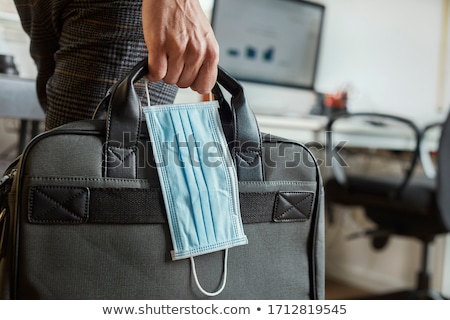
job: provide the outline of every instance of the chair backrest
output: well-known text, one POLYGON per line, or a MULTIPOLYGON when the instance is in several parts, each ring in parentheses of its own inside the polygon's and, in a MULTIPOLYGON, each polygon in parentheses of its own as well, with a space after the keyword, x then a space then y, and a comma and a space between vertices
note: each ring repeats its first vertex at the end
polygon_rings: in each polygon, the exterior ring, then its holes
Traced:
POLYGON ((438 154, 440 138, 442 134, 443 121, 429 124, 423 128, 421 136, 420 151, 420 159, 425 176, 431 179, 436 179, 437 163, 437 159, 436 155, 438 154))
POLYGON ((346 185, 347 174, 374 175, 390 176, 393 171, 403 177, 398 180, 397 190, 391 190, 393 197, 399 196, 412 175, 419 157, 419 145, 421 133, 417 126, 408 119, 388 114, 361 112, 339 115, 329 120, 327 127, 327 158, 327 162, 331 166, 334 178, 342 185, 346 185), (335 148, 341 143, 344 148, 335 148), (336 159, 345 159, 340 163, 336 159), (401 154, 402 150, 407 152, 401 154), (360 165, 360 172, 357 172, 360 165), (336 154, 337 150, 341 154, 336 154))
POLYGON ((437 188, 437 199, 439 210, 441 214, 441 218, 444 225, 446 229, 450 231, 450 112, 443 126, 439 145, 438 158, 437 188))

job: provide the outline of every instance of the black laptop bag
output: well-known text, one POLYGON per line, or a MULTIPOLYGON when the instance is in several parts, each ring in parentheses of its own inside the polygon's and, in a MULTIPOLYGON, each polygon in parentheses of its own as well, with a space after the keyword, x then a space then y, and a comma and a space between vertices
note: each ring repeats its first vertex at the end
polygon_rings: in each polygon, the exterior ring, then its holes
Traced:
MULTIPOLYGON (((172 261, 170 254, 172 247, 159 181, 152 154, 151 142, 143 119, 134 83, 147 73, 147 61, 143 60, 111 88, 100 105, 95 119, 70 123, 39 135, 32 140, 21 155, 7 170, 1 182, 0 249, 0 297, 4 299, 203 299, 191 276, 189 260, 172 261)), ((213 92, 220 105, 221 121, 238 174, 241 212, 248 244, 230 249, 228 259, 228 277, 226 286, 221 294, 211 299, 324 299, 324 262, 323 197, 321 177, 315 158, 304 145, 268 134, 260 134, 255 116, 247 104, 241 85, 220 68, 218 82, 213 92), (230 93, 231 105, 222 93, 223 88, 230 93)), ((204 288, 212 292, 219 286, 223 269, 223 252, 217 252, 196 257, 197 274, 204 288)))

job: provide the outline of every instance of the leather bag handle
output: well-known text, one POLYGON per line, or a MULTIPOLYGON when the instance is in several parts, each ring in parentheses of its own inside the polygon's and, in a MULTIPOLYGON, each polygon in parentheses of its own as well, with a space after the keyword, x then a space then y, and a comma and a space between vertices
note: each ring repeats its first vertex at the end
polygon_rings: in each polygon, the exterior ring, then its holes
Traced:
MULTIPOLYGON (((140 99, 134 87, 134 83, 145 76, 148 72, 148 63, 146 57, 134 67, 108 91, 109 99, 106 120, 106 138, 104 154, 104 176, 119 178, 137 178, 137 147, 139 140, 142 118, 140 99)), ((247 102, 242 86, 219 66, 217 82, 227 91, 231 94, 231 107, 226 101, 218 84, 213 88, 213 94, 217 97, 220 105, 220 113, 223 127, 231 127, 231 132, 227 136, 230 150, 235 161, 239 181, 263 181, 263 175, 261 143, 260 134, 256 119, 247 102)))

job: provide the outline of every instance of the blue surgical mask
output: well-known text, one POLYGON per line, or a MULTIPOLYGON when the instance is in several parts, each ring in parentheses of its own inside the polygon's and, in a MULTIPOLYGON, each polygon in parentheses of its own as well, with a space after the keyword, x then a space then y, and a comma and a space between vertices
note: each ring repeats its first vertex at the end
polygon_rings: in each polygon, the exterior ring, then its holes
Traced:
POLYGON ((190 104, 154 106, 144 108, 165 204, 173 246, 172 260, 191 258, 193 274, 199 288, 204 294, 215 295, 224 289, 226 279, 226 261, 229 247, 247 244, 247 238, 244 233, 240 212, 237 177, 222 129, 218 112, 218 101, 190 104), (225 249, 225 265, 222 286, 216 293, 205 292, 198 283, 193 257, 225 249))

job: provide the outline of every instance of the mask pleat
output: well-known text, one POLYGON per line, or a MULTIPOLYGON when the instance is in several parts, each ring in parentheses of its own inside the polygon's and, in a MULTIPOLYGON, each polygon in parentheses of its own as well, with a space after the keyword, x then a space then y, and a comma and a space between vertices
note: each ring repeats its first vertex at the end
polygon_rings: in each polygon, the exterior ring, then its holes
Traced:
POLYGON ((221 210, 217 207, 217 203, 215 200, 217 192, 217 183, 221 181, 215 181, 211 183, 210 179, 215 177, 213 173, 214 168, 205 163, 205 153, 212 141, 205 140, 200 138, 205 136, 205 130, 211 130, 210 123, 200 122, 197 120, 201 119, 198 110, 187 112, 182 112, 190 128, 191 132, 193 132, 192 139, 196 144, 196 148, 191 150, 195 153, 191 156, 196 157, 194 170, 196 174, 197 181, 202 197, 202 217, 207 237, 207 243, 217 243, 215 223, 213 219, 213 210, 221 210))
MULTIPOLYGON (((217 131, 212 118, 211 110, 203 110, 204 113, 208 113, 208 118, 203 117, 204 124, 195 128, 199 136, 205 137, 212 136, 211 141, 202 141, 203 145, 203 151, 201 165, 203 169, 203 175, 207 186, 209 202, 212 210, 215 211, 211 215, 212 220, 215 239, 218 243, 233 237, 234 233, 230 219, 233 215, 230 215, 230 211, 233 207, 232 199, 227 191, 231 189, 229 176, 224 157, 223 150, 220 145, 217 131)), ((190 113, 190 119, 194 116, 190 113)))
MULTIPOLYGON (((157 116, 147 118, 149 128, 152 128, 151 132, 153 145, 155 148, 155 160, 159 168, 161 184, 165 186, 164 191, 165 201, 168 206, 167 212, 179 210, 182 205, 187 206, 187 201, 175 201, 175 197, 178 197, 182 199, 187 199, 189 196, 188 190, 184 188, 178 190, 176 195, 173 194, 174 190, 168 186, 170 186, 169 181, 179 181, 186 178, 178 176, 179 171, 167 170, 165 169, 172 166, 180 166, 178 156, 172 151, 179 148, 177 137, 172 135, 167 129, 167 125, 171 125, 174 130, 171 113, 161 113, 157 116)), ((180 226, 179 215, 168 215, 169 224, 171 225, 173 243, 177 250, 181 250, 183 246, 183 241, 187 239, 182 239, 178 226, 180 226)), ((186 206, 185 208, 180 209, 184 211, 189 209, 186 206)))
POLYGON ((170 181, 177 181, 179 185, 171 185, 171 189, 176 190, 175 197, 179 198, 179 192, 183 193, 183 198, 176 202, 176 208, 181 214, 178 215, 180 230, 180 236, 187 242, 182 242, 189 246, 202 245, 203 241, 206 236, 203 222, 201 218, 199 220, 198 213, 202 211, 201 196, 201 192, 198 186, 192 164, 192 160, 190 155, 188 143, 188 137, 192 136, 192 132, 186 126, 178 111, 170 111, 171 121, 174 127, 173 131, 176 132, 175 137, 172 138, 175 142, 171 151, 178 159, 180 166, 178 170, 168 170, 169 176, 176 173, 180 179, 170 181), (190 208, 184 208, 184 204, 190 204, 190 208), (198 230, 195 234, 191 230, 198 230), (177 130, 177 128, 182 128, 182 130, 177 130))

